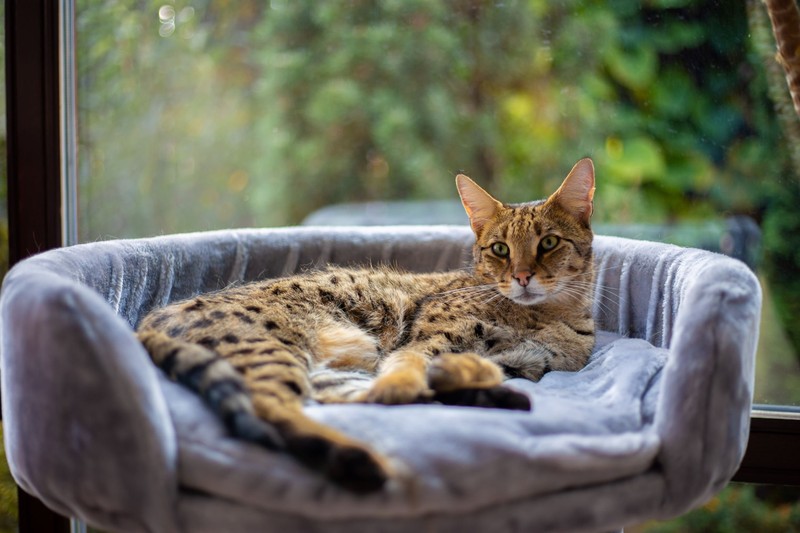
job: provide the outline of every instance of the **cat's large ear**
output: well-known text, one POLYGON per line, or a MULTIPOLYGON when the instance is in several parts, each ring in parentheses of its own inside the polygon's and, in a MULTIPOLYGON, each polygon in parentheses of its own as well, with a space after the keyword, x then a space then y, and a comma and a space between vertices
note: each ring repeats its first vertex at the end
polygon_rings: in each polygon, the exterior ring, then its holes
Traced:
POLYGON ((463 205, 470 220, 471 227, 476 234, 480 233, 486 223, 502 208, 502 204, 494 198, 464 174, 458 174, 456 177, 456 184, 463 205))
POLYGON ((576 163, 559 188, 547 201, 556 203, 573 216, 588 226, 593 210, 593 198, 595 190, 595 177, 593 161, 589 158, 584 158, 576 163))

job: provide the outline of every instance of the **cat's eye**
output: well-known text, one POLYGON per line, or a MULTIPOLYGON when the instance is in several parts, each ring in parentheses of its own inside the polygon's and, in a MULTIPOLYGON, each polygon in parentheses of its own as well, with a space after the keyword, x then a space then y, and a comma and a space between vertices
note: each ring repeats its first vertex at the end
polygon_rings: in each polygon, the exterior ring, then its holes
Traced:
POLYGON ((540 246, 544 251, 548 251, 553 249, 557 246, 560 241, 559 237, 552 235, 548 235, 543 238, 540 242, 540 246))
POLYGON ((495 242, 491 247, 492 252, 499 257, 507 257, 509 254, 509 248, 507 244, 500 242, 495 242))

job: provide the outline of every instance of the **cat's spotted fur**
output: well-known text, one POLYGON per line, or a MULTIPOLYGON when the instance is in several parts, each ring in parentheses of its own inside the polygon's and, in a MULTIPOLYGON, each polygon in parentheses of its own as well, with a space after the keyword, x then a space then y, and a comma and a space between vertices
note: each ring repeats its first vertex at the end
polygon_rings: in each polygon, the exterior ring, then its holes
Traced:
POLYGON ((395 404, 436 401, 453 404, 524 409, 530 408, 527 397, 500 386, 505 377, 520 376, 537 381, 548 370, 578 370, 585 365, 595 341, 591 307, 593 275, 590 221, 595 173, 589 159, 578 161, 557 192, 545 201, 511 205, 498 202, 465 176, 457 176, 457 186, 476 238, 473 270, 413 275, 383 267, 369 270, 334 268, 240 286, 157 309, 143 320, 137 334, 155 361, 168 374, 201 394, 235 435, 273 449, 285 450, 351 491, 371 491, 380 488, 392 474, 388 461, 362 444, 303 415, 303 401, 310 398, 323 402, 369 402, 395 404))

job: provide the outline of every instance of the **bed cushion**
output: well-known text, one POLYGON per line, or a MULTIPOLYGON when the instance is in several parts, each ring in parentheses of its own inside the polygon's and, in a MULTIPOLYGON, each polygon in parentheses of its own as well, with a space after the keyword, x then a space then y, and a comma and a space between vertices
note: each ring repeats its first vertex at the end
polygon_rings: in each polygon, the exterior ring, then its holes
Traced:
POLYGON ((181 461, 180 480, 186 487, 282 514, 308 515, 324 519, 421 516, 436 513, 469 512, 501 503, 559 492, 569 488, 624 478, 646 471, 651 466, 659 448, 659 438, 652 429, 660 375, 668 352, 639 339, 628 339, 604 332, 599 335, 599 345, 586 368, 578 372, 549 372, 537 383, 517 378, 505 384, 529 395, 535 404, 532 412, 441 406, 316 405, 305 408, 311 416, 369 444, 395 460, 406 478, 385 492, 370 496, 352 496, 285 456, 228 438, 224 428, 196 397, 177 384, 161 381, 177 431, 181 461))

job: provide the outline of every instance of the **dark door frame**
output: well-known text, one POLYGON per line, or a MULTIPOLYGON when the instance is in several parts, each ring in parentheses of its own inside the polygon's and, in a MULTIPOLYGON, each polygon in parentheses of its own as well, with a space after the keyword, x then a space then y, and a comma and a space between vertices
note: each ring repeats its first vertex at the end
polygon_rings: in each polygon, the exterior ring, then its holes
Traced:
MULTIPOLYGON (((61 202, 61 163, 59 6, 59 2, 44 0, 5 0, 6 97, 7 113, 7 184, 9 228, 9 260, 11 265, 33 254, 62 245, 61 202)), ((19 532, 67 533, 71 527, 68 519, 52 511, 36 498, 18 489, 19 532)))

